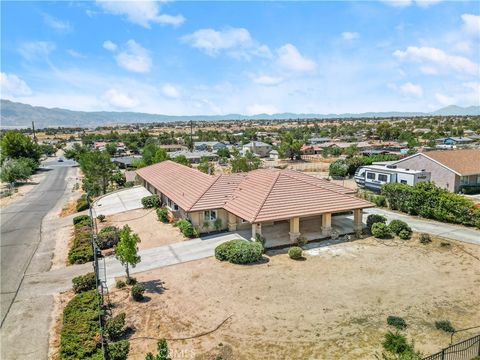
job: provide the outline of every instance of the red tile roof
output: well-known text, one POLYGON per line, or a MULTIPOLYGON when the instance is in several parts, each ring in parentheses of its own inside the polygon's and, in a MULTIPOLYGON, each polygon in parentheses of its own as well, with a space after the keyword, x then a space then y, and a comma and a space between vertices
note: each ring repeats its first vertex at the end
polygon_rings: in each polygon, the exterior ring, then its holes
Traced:
POLYGON ((167 196, 186 211, 197 211, 222 208, 252 223, 306 216, 330 212, 338 212, 361 208, 374 207, 371 203, 357 198, 352 195, 354 191, 313 176, 290 170, 259 169, 248 173, 211 176, 171 161, 166 161, 141 169, 137 171, 138 175, 167 196))

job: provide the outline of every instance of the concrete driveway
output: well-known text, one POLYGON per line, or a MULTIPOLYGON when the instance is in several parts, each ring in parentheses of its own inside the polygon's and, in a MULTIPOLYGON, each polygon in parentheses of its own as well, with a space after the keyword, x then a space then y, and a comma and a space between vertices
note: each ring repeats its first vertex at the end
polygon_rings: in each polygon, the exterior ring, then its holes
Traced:
POLYGON ((93 205, 93 213, 95 217, 101 214, 107 216, 131 210, 142 208, 141 200, 143 197, 153 195, 142 186, 136 186, 136 187, 125 189, 108 194, 96 200, 93 205))
POLYGON ((374 208, 372 209, 368 209, 364 211, 364 222, 366 222, 366 217, 370 214, 379 214, 385 216, 389 221, 397 219, 407 222, 414 231, 427 233, 443 237, 448 239, 460 241, 478 245, 480 245, 480 230, 473 228, 458 225, 443 223, 432 220, 424 219, 408 215, 379 208, 374 208))

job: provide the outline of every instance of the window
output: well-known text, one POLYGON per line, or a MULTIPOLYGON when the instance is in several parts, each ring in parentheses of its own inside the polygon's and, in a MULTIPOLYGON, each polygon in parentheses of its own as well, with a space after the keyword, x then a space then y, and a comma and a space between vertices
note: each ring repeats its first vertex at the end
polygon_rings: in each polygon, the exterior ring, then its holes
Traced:
POLYGON ((167 208, 168 206, 171 210, 176 211, 180 210, 179 209, 178 205, 171 200, 172 199, 167 198, 167 208))
POLYGON ((217 211, 215 210, 206 210, 208 211, 204 211, 204 220, 207 221, 215 221, 217 218, 217 211))
POLYGON ((401 180, 400 183, 405 184, 407 184, 407 181, 405 180, 401 180))
POLYGON ((378 176, 378 180, 382 182, 387 182, 388 176, 384 174, 379 174, 378 176))
POLYGON ((375 173, 368 172, 367 175, 367 179, 369 179, 374 180, 375 178, 375 173))
POLYGON ((469 176, 462 176, 461 179, 461 185, 468 185, 469 183, 469 176))

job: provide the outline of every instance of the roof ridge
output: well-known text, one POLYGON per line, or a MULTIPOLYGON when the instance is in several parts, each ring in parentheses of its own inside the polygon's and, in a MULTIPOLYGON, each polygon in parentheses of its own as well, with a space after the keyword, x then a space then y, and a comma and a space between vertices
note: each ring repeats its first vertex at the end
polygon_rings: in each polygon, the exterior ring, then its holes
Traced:
MULTIPOLYGON (((324 190, 332 192, 336 194, 348 196, 350 196, 350 194, 344 193, 339 192, 317 184, 313 184, 299 177, 295 177, 295 180, 296 179, 304 183, 320 188, 324 190)), ((288 173, 284 173, 288 176, 292 178, 294 178, 292 175, 289 174, 292 172, 296 174, 297 172, 293 170, 289 170, 288 173)), ((327 181, 313 176, 302 173, 300 174, 307 176, 311 176, 311 177, 321 181, 327 181)))
MULTIPOLYGON (((215 178, 213 182, 209 185, 205 191, 201 193, 198 197, 189 208, 190 209, 184 209, 188 211, 194 207, 206 193, 207 193, 223 174, 220 174, 211 176, 215 178)), ((198 170, 197 170, 197 171, 201 172, 198 170)))
POLYGON ((275 181, 273 181, 269 190, 258 209, 253 218, 254 222, 255 221, 260 212, 264 205, 268 197, 272 191, 281 174, 281 171, 279 171, 275 174, 276 176, 274 180, 275 181))

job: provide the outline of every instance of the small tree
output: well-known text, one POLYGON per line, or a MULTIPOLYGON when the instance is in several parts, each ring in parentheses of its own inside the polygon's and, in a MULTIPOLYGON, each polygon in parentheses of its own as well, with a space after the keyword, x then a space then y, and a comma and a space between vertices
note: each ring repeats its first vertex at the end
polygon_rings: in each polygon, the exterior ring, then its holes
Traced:
POLYGON ((169 353, 167 341, 164 339, 160 339, 157 343, 157 355, 154 356, 151 352, 147 353, 145 360, 171 360, 170 356, 169 358, 169 353))
POLYGON ((138 248, 137 244, 141 241, 137 234, 133 233, 129 226, 125 225, 120 232, 120 240, 114 247, 115 251, 115 255, 118 260, 125 266, 127 278, 128 279, 130 278, 129 273, 129 264, 133 267, 141 261, 141 257, 138 254, 138 248))
POLYGON ((20 159, 9 159, 4 162, 0 172, 0 179, 4 182, 14 184, 19 181, 25 181, 29 179, 33 172, 33 170, 29 163, 27 159, 24 158, 20 159))

